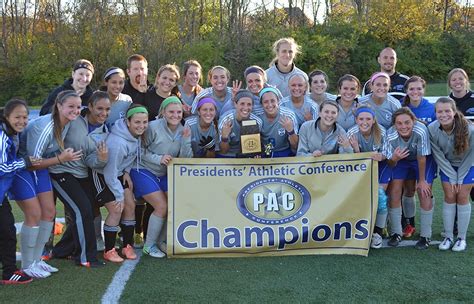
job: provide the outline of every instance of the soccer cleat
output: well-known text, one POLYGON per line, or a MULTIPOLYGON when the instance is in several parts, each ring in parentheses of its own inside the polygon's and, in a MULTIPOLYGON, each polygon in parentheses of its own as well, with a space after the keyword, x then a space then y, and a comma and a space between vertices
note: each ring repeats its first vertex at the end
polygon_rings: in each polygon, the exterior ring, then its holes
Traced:
POLYGON ((135 233, 134 236, 134 247, 137 248, 143 248, 144 244, 143 233, 135 233))
POLYGON ((47 261, 51 259, 53 255, 52 251, 53 250, 49 249, 44 248, 41 258, 42 260, 47 261))
POLYGON ((96 243, 97 251, 103 251, 105 250, 105 246, 104 241, 102 238, 102 237, 96 239, 96 243))
POLYGON ((382 235, 383 238, 385 239, 390 237, 390 235, 387 228, 385 228, 387 227, 383 228, 382 235))
POLYGON ((444 251, 451 249, 452 245, 453 245, 453 241, 449 238, 444 238, 444 240, 438 245, 439 250, 444 251))
POLYGON ((137 256, 134 249, 131 245, 128 244, 126 247, 122 248, 122 256, 123 256, 127 259, 134 260, 138 257, 137 256))
POLYGON ((0 281, 0 284, 5 285, 17 285, 30 283, 33 279, 30 276, 19 270, 16 270, 8 279, 4 279, 0 281))
POLYGON ((388 242, 388 245, 393 247, 397 247, 401 241, 401 236, 399 234, 393 233, 395 234, 392 234, 388 242))
POLYGON ((166 241, 159 241, 158 243, 158 247, 160 250, 161 251, 166 254, 167 252, 167 245, 166 241))
POLYGON ((403 236, 404 238, 408 238, 412 237, 416 230, 411 224, 407 224, 403 230, 403 236))
POLYGON ((419 241, 416 243, 415 248, 420 250, 427 249, 429 248, 430 240, 429 238, 424 237, 420 237, 419 241))
POLYGON ((381 236, 377 233, 373 233, 371 242, 370 246, 371 248, 378 249, 382 247, 382 242, 383 240, 381 236))
POLYGON ((41 268, 43 270, 51 273, 55 273, 59 271, 58 269, 48 264, 44 261, 40 260, 42 261, 40 261, 36 263, 37 267, 41 268))
POLYGON ((87 262, 81 263, 83 262, 76 264, 79 266, 87 268, 97 268, 102 267, 106 265, 104 262, 97 260, 98 261, 87 262))
POLYGON ((103 254, 104 260, 116 263, 120 263, 124 261, 124 259, 118 255, 118 254, 115 248, 113 248, 108 251, 104 252, 104 256, 103 254))
POLYGON ((35 260, 30 266, 22 270, 25 274, 33 278, 46 278, 50 276, 52 274, 49 272, 45 271, 39 267, 37 265, 35 260))
POLYGON ((150 247, 149 247, 145 245, 143 248, 143 253, 156 258, 161 258, 165 257, 165 253, 163 253, 155 244, 150 247))
POLYGON ((452 251, 457 252, 463 251, 466 250, 467 246, 467 244, 465 240, 458 238, 455 243, 453 247, 452 246, 452 251))

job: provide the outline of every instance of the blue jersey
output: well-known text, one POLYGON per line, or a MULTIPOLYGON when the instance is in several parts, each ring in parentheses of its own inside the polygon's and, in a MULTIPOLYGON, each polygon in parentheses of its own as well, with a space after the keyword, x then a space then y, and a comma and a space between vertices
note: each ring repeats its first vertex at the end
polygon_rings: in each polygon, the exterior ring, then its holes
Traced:
POLYGON ((418 106, 416 107, 411 104, 408 105, 408 106, 419 120, 423 121, 426 124, 424 125, 428 125, 432 122, 436 120, 435 109, 434 105, 430 103, 427 99, 423 98, 418 106))

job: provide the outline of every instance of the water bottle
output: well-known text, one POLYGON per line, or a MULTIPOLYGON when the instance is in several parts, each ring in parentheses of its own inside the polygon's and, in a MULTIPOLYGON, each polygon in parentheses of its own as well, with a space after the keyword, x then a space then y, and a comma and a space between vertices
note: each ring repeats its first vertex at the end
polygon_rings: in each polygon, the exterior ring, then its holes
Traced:
POLYGON ((377 213, 381 213, 382 214, 387 213, 387 201, 388 199, 384 189, 379 187, 378 192, 378 206, 377 213))

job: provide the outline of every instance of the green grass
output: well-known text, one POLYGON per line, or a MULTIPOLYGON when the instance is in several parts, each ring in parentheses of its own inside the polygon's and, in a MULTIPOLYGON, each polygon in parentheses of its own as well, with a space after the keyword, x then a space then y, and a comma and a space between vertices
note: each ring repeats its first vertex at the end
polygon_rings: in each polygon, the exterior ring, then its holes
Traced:
MULTIPOLYGON (((474 258, 474 238, 471 228, 468 234, 468 250, 462 253, 440 252, 435 244, 425 251, 419 251, 411 247, 371 250, 368 257, 351 256, 347 255, 270 257, 189 259, 154 259, 147 256, 143 257, 128 282, 120 303, 156 302, 163 303, 235 303, 240 302, 265 303, 278 302, 431 302, 439 303, 454 302, 472 302, 474 298, 474 269, 471 265, 474 258)), ((52 260, 51 264, 60 268, 60 272, 45 280, 38 280, 27 286, 16 287, 10 286, 0 287, 0 302, 44 303, 49 302, 99 302, 118 266, 110 263, 102 269, 85 269, 75 266, 69 261, 52 260)), ((439 234, 442 230, 441 215, 443 196, 438 179, 433 188, 436 201, 433 229, 433 239, 440 240, 439 234)), ((419 210, 416 217, 419 221, 419 210)))

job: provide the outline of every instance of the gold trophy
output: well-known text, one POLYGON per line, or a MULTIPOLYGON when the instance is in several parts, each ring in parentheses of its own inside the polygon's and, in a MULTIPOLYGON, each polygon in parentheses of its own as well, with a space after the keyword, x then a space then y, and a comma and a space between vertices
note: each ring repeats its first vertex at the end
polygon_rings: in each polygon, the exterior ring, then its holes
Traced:
POLYGON ((241 149, 242 153, 241 157, 253 157, 260 154, 262 150, 261 143, 260 131, 256 120, 243 120, 241 127, 241 149))

